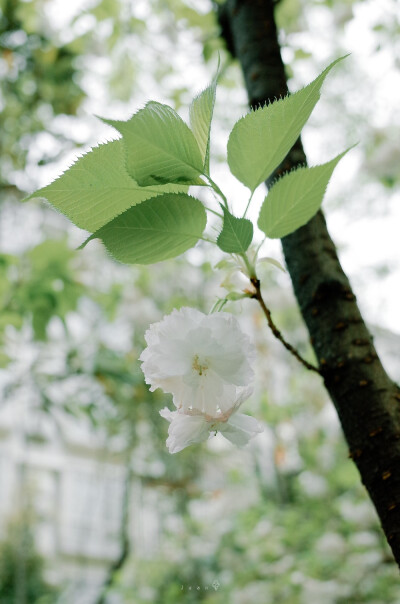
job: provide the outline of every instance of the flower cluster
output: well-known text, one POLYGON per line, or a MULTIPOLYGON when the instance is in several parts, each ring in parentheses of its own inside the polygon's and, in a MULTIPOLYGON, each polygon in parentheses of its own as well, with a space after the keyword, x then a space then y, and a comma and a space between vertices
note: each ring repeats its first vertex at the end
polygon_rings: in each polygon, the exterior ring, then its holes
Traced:
POLYGON ((151 325, 145 335, 147 346, 140 358, 144 375, 153 392, 157 387, 172 395, 177 411, 165 408, 159 413, 170 422, 167 444, 170 453, 175 453, 192 444, 206 440, 210 435, 219 432, 236 445, 243 446, 257 433, 262 431, 260 424, 252 417, 237 413, 240 406, 251 394, 254 374, 251 364, 255 356, 255 350, 248 337, 242 332, 236 319, 231 315, 223 312, 206 315, 195 309, 186 307, 174 311, 159 322, 151 325))

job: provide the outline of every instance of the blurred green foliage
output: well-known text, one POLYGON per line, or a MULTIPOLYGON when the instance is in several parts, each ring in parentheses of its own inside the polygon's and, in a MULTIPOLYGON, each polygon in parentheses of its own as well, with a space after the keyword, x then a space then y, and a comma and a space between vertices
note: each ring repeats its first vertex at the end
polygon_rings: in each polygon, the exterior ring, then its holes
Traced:
POLYGON ((21 517, 15 518, 9 523, 5 537, 0 542, 0 603, 5 604, 15 604, 21 602, 32 604, 52 604, 56 601, 59 591, 56 587, 47 583, 44 577, 45 561, 43 557, 39 555, 35 548, 31 525, 31 521, 26 514, 21 517))
MULTIPOLYGON (((115 587, 115 593, 122 595, 123 601, 127 603, 133 599, 140 604, 151 602, 175 603, 202 602, 223 604, 228 601, 246 604, 250 602, 302 604, 307 601, 341 604, 373 603, 386 604, 399 601, 400 593, 398 571, 367 502, 355 469, 347 458, 344 443, 336 438, 328 444, 327 434, 318 433, 313 438, 301 437, 301 449, 307 449, 307 475, 313 475, 316 483, 323 481, 326 487, 318 493, 307 489, 301 481, 301 474, 283 476, 286 482, 292 482, 291 488, 282 491, 278 482, 252 505, 236 513, 227 507, 218 520, 193 522, 189 514, 184 517, 185 524, 181 531, 165 535, 158 555, 151 560, 138 559, 133 556, 115 587), (332 455, 330 471, 321 471, 321 453, 328 446, 332 455), (195 553, 201 542, 209 544, 207 554, 195 553), (175 552, 176 562, 168 560, 167 551, 175 552), (225 530, 219 530, 218 522, 225 523, 225 530)), ((206 506, 210 496, 204 493, 200 498, 206 506)), ((242 475, 242 489, 246 490, 247 478, 242 475)))
POLYGON ((49 122, 55 114, 75 114, 85 94, 77 82, 77 70, 74 64, 79 56, 80 48, 72 50, 68 44, 62 44, 52 36, 44 19, 40 2, 23 2, 19 0, 0 0, 0 57, 2 69, 0 104, 2 109, 0 116, 0 129, 2 133, 0 141, 0 153, 2 157, 0 168, 0 187, 9 182, 10 172, 24 167, 29 146, 30 136, 39 131, 46 130, 49 122))
POLYGON ((57 316, 64 320, 66 313, 74 309, 79 298, 83 293, 84 289, 70 263, 75 253, 68 247, 66 240, 46 240, 20 256, 5 254, 0 254, 0 342, 2 338, 2 333, 7 325, 18 327, 22 326, 24 319, 31 319, 35 338, 39 340, 46 340, 46 327, 53 316, 57 316))

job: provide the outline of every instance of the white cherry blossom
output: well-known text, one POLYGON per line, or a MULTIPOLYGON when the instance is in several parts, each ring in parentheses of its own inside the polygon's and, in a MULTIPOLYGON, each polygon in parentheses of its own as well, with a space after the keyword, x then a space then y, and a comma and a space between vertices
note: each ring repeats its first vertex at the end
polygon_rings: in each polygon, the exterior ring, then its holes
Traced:
POLYGON ((239 395, 231 409, 225 413, 219 412, 213 417, 195 409, 184 412, 182 408, 172 412, 167 407, 161 410, 159 414, 170 422, 168 433, 169 435, 166 443, 170 453, 177 453, 192 444, 202 442, 219 432, 232 443, 240 447, 246 445, 252 437, 264 430, 256 419, 245 414, 237 413, 238 408, 252 394, 252 387, 240 389, 239 395))
POLYGON ((184 307, 179 310, 175 310, 160 321, 150 326, 145 335, 147 346, 140 357, 145 378, 152 391, 159 388, 173 395, 173 401, 181 415, 175 417, 174 430, 177 425, 176 421, 182 422, 182 411, 189 419, 185 419, 200 431, 199 417, 216 417, 218 413, 225 414, 232 411, 245 388, 253 381, 254 373, 251 365, 255 356, 255 349, 248 336, 243 333, 237 320, 233 315, 223 312, 207 315, 193 308, 184 307), (198 411, 200 415, 187 412, 198 411))

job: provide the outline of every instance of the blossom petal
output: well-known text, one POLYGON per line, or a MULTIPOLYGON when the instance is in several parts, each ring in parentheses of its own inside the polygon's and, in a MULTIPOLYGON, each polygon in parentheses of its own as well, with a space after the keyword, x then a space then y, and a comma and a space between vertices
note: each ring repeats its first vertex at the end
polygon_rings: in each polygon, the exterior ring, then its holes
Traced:
POLYGON ((150 391, 160 387, 166 392, 172 394, 175 406, 185 411, 196 409, 207 415, 215 417, 220 412, 225 414, 238 407, 238 395, 253 381, 254 373, 251 365, 255 356, 255 349, 247 335, 242 332, 238 320, 228 313, 219 313, 206 315, 193 308, 182 308, 174 311, 157 323, 150 326, 145 335, 148 346, 141 354, 142 368, 146 381, 150 386, 150 391))
POLYGON ((223 354, 218 354, 211 352, 211 357, 214 369, 218 372, 225 381, 239 386, 243 386, 249 383, 255 377, 251 364, 254 360, 255 356, 255 349, 249 337, 242 332, 238 321, 233 315, 223 312, 211 315, 207 315, 207 324, 212 331, 214 340, 223 343, 223 354))
POLYGON ((218 429, 223 435, 227 439, 234 444, 240 447, 245 446, 257 433, 261 433, 264 429, 258 421, 254 418, 245 414, 235 413, 225 422, 218 424, 218 429))
POLYGON ((159 414, 170 422, 168 433, 169 435, 166 444, 171 454, 179 452, 191 444, 202 442, 208 439, 210 432, 210 424, 204 416, 199 414, 193 415, 188 415, 178 411, 171 412, 169 409, 165 408, 159 414))
POLYGON ((235 413, 243 403, 246 400, 252 395, 253 391, 253 387, 251 386, 236 388, 234 390, 234 401, 230 401, 227 406, 223 400, 219 401, 219 406, 222 413, 228 417, 235 413))
POLYGON ((166 419, 170 422, 172 422, 174 418, 174 415, 176 412, 171 411, 169 408, 165 407, 159 411, 160 416, 166 419))

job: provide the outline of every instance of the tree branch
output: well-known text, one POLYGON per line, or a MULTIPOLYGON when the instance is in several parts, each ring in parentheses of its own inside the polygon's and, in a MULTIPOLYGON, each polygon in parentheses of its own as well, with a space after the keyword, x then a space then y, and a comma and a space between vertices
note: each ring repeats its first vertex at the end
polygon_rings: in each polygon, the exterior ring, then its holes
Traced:
MULTIPOLYGON (((340 264, 335 247, 328 232, 323 214, 319 212, 310 222, 282 240, 283 250, 295 293, 319 363, 326 388, 336 408, 353 459, 378 513, 382 526, 395 558, 400 566, 400 389, 387 375, 373 345, 372 338, 362 318, 349 282, 340 264)), ((220 19, 231 50, 241 63, 250 104, 253 108, 287 94, 287 83, 279 46, 272 0, 228 0, 220 9, 220 19)), ((271 178, 269 182, 288 170, 306 162, 300 138, 271 178)))
POLYGON ((286 340, 273 321, 271 313, 264 300, 261 292, 260 281, 256 278, 252 278, 251 281, 256 291, 251 297, 258 301, 266 317, 269 326, 273 334, 294 357, 305 367, 309 370, 311 370, 321 374, 320 369, 311 364, 303 358, 295 348, 288 342, 286 340))

